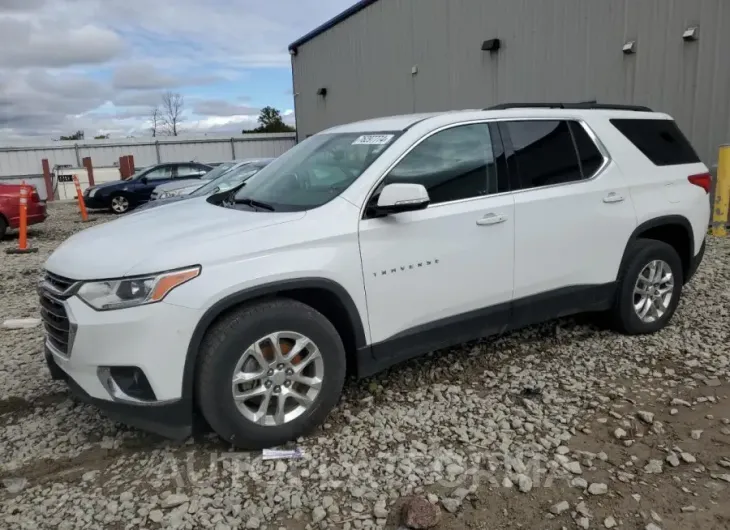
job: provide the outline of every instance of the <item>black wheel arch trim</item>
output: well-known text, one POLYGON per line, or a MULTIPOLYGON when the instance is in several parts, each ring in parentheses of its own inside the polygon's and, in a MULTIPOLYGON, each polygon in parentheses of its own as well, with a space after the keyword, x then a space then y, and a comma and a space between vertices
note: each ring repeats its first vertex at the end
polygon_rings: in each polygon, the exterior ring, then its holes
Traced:
POLYGON ((207 310, 199 321, 194 331, 187 350, 183 374, 182 399, 192 405, 194 384, 195 369, 200 346, 206 332, 212 323, 223 313, 245 302, 264 297, 274 295, 280 292, 301 289, 322 289, 328 291, 338 298, 345 309, 355 334, 356 349, 365 348, 367 343, 361 316, 351 296, 343 286, 332 280, 324 278, 310 277, 298 279, 277 281, 242 290, 231 294, 218 301, 207 310))
MULTIPOLYGON (((688 257, 690 264, 695 257, 695 249, 694 234, 691 223, 686 217, 679 215, 668 215, 651 219, 642 223, 636 227, 629 238, 625 248, 621 264, 622 268, 628 257, 628 250, 631 245, 640 238, 639 235, 647 230, 663 226, 676 225, 682 226, 686 231, 689 238, 690 256, 688 257)), ((680 257, 684 262, 684 259, 681 255, 680 257)))

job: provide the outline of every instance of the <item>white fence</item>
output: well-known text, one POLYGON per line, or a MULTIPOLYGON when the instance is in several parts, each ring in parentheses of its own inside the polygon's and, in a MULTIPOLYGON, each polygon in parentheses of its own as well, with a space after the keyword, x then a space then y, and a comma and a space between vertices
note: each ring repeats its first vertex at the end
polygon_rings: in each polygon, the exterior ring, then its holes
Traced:
POLYGON ((51 170, 57 166, 81 167, 83 158, 90 157, 95 168, 116 166, 121 155, 133 155, 136 168, 158 163, 192 161, 214 163, 237 159, 260 157, 277 157, 296 144, 296 136, 293 132, 276 134, 249 134, 230 137, 213 136, 195 137, 175 137, 111 140, 63 141, 0 148, 0 182, 18 182, 22 180, 36 185, 41 196, 45 199, 45 189, 42 177, 42 159, 48 159, 51 170))

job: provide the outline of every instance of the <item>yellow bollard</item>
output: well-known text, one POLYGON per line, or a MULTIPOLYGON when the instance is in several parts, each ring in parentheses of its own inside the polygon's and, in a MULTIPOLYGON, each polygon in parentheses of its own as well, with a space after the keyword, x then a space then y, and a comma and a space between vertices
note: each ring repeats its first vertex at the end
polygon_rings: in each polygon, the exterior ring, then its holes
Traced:
POLYGON ((727 236, 728 211, 730 202, 730 144, 720 147, 717 176, 713 212, 712 235, 722 237, 727 236))

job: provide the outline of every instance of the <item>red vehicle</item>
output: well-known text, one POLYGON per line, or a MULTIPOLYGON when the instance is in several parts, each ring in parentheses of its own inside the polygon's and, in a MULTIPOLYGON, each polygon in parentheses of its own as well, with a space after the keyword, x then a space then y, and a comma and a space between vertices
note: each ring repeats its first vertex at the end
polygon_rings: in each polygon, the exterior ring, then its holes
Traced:
MULTIPOLYGON (((17 184, 0 184, 0 239, 2 239, 8 228, 18 228, 19 224, 19 206, 20 190, 21 186, 17 184)), ((40 198, 35 187, 30 185, 25 185, 30 188, 27 207, 27 224, 31 225, 43 222, 47 218, 46 205, 40 198)))

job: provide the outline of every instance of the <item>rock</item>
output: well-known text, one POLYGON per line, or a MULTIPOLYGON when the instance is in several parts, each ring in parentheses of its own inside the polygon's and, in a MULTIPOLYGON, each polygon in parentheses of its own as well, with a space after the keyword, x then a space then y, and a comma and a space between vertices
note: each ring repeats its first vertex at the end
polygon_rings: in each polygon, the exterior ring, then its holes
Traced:
POLYGON ((446 511, 450 513, 454 513, 458 510, 461 505, 461 501, 457 499, 452 498, 448 498, 441 501, 443 506, 446 511))
POLYGON ((659 474, 663 472, 663 466, 661 460, 651 459, 648 464, 644 468, 644 472, 648 474, 659 474))
POLYGON ((679 457, 678 459, 677 455, 673 452, 666 457, 666 461, 673 467, 678 467, 680 464, 679 457))
POLYGON ((691 407, 691 404, 687 401, 676 398, 675 398, 671 400, 670 405, 676 406, 680 406, 691 407))
POLYGON ((678 414, 678 409, 674 408, 673 407, 670 411, 670 415, 674 416, 678 414))
POLYGON ((572 462, 564 463, 563 466, 566 470, 574 474, 578 475, 582 474, 582 470, 580 465, 578 461, 574 461, 572 462))
POLYGON ((20 319, 12 319, 4 321, 2 325, 3 328, 12 330, 19 329, 31 329, 37 327, 41 324, 41 319, 37 318, 24 318, 20 319))
POLYGON ((717 378, 713 378, 711 379, 707 379, 705 382, 707 386, 712 387, 718 387, 722 385, 721 379, 717 378))
POLYGON ((556 450, 557 453, 561 455, 565 455, 569 453, 570 451, 570 449, 566 446, 559 446, 556 450))
POLYGON ((623 429, 619 427, 615 429, 614 434, 615 438, 620 440, 624 439, 627 435, 627 432, 623 429))
POLYGON ((533 482, 532 482, 531 478, 523 474, 517 475, 517 483, 519 491, 524 492, 522 493, 527 493, 532 490, 533 486, 533 482))
POLYGON ((361 513, 365 511, 365 507, 362 503, 356 502, 354 502, 351 507, 352 511, 355 513, 361 513))
POLYGON ((680 454, 681 459, 686 463, 696 463, 696 459, 693 455, 689 453, 684 452, 680 454))
POLYGON ((562 501, 552 506, 549 511, 554 515, 558 515, 568 510, 569 510, 570 506, 568 502, 566 501, 562 501))
POLYGON ((156 523, 160 523, 163 519, 164 515, 162 514, 164 513, 159 510, 152 510, 149 514, 149 519, 154 522, 156 523))
POLYGON ((165 509, 173 508, 181 505, 189 501, 188 495, 183 494, 171 494, 161 501, 160 506, 165 509))
POLYGON ((82 481, 85 482, 89 482, 95 480, 95 478, 99 475, 100 471, 96 470, 92 470, 92 471, 87 472, 82 475, 82 481))
POLYGON ((605 495, 608 491, 608 486, 604 483, 592 483, 588 488, 588 492, 592 495, 605 495))
POLYGON ((604 452, 602 451, 598 453, 596 455, 599 460, 604 461, 604 462, 608 460, 608 455, 604 452))
POLYGON ((692 439, 697 440, 698 440, 701 438, 703 431, 704 430, 693 430, 692 429, 691 434, 692 439))
POLYGON ((681 511, 684 513, 689 513, 696 512, 697 508, 695 506, 691 505, 690 506, 686 506, 681 508, 681 511))
POLYGON ((312 520, 314 524, 317 524, 322 521, 327 517, 327 513, 325 509, 321 506, 316 506, 312 512, 312 520))
POLYGON ((463 467, 457 464, 449 464, 446 468, 446 474, 452 476, 457 476, 463 474, 465 470, 464 469, 463 467))
POLYGON ((579 527, 584 529, 588 529, 590 526, 590 519, 587 517, 579 517, 576 522, 579 527))
POLYGON ((288 469, 288 467, 286 463, 280 460, 276 463, 275 467, 275 471, 278 473, 285 473, 288 469))
POLYGON ((592 515, 590 511, 584 501, 582 501, 576 505, 576 512, 583 516, 590 518, 592 515))
POLYGON ((662 522, 662 518, 660 517, 656 511, 652 510, 651 509, 650 514, 651 516, 654 521, 658 523, 662 522))
POLYGON ((661 527, 660 527, 654 523, 650 523, 645 526, 645 530, 662 530, 661 527))
POLYGON ((5 488, 10 494, 16 494, 20 492, 27 486, 28 482, 27 478, 7 478, 2 480, 2 484, 5 488))
POLYGON ((261 524, 260 520, 256 517, 250 517, 246 523, 246 528, 249 529, 259 529, 261 525, 261 524))
POLYGON ((128 492, 123 492, 120 496, 120 501, 123 502, 128 502, 133 500, 134 496, 132 492, 130 491, 126 491, 128 492))
POLYGON ((513 487, 513 483, 510 479, 510 478, 505 476, 503 479, 502 484, 502 486, 506 488, 510 488, 513 487))
POLYGON ((576 477, 571 480, 570 485, 574 487, 582 489, 586 489, 588 487, 588 483, 586 479, 580 477, 576 477))
POLYGON ((381 519, 387 519, 389 512, 386 506, 385 501, 379 501, 374 504, 373 514, 376 518, 381 519))
POLYGON ((617 524, 615 520, 612 516, 608 516, 610 517, 605 518, 604 523, 605 528, 613 528, 617 526, 617 524))
POLYGON ((411 497, 404 502, 401 513, 402 524, 410 528, 417 530, 432 528, 436 526, 440 522, 441 516, 441 510, 437 504, 433 504, 423 497, 411 497))
POLYGON ((330 508, 334 503, 334 498, 330 496, 326 496, 322 497, 322 507, 326 510, 330 508))
POLYGON ((730 474, 711 474, 711 478, 716 479, 722 480, 722 481, 730 483, 730 474))
POLYGON ((655 417, 653 413, 646 411, 638 411, 637 413, 637 417, 642 421, 647 424, 651 425, 654 421, 654 417, 655 417))

